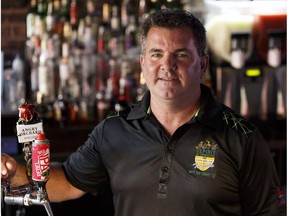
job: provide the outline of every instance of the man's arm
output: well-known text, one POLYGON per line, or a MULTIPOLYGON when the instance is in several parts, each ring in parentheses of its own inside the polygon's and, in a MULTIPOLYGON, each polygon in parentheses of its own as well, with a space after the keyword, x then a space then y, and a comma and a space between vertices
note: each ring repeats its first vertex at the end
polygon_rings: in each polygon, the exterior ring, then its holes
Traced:
POLYGON ((85 194, 85 192, 76 188, 69 183, 65 176, 63 168, 61 163, 57 163, 59 164, 51 164, 50 173, 50 177, 46 184, 46 188, 50 202, 59 202, 67 200, 74 199, 78 198, 85 194))
MULTIPOLYGON (((48 182, 47 180, 46 188, 50 202, 59 202, 67 200, 74 199, 78 198, 85 194, 85 192, 78 189, 71 185, 67 180, 62 167, 60 163, 52 163, 50 169, 50 176, 48 182)), ((26 166, 19 164, 10 156, 6 154, 1 154, 1 177, 2 181, 5 180, 10 181, 12 186, 17 186, 24 185, 28 183, 26 172, 26 166)))

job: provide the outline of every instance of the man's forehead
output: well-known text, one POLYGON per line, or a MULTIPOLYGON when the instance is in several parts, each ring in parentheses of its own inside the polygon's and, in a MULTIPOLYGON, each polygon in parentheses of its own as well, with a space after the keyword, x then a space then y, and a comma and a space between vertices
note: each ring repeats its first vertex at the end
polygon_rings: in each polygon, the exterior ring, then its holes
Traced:
POLYGON ((158 27, 154 26, 156 27, 151 27, 147 34, 147 38, 149 39, 153 38, 154 39, 161 39, 168 35, 173 38, 175 37, 176 40, 176 37, 179 41, 182 40, 194 40, 194 36, 192 31, 188 27, 174 28, 168 28, 158 27))
POLYGON ((190 30, 185 29, 181 28, 173 29, 155 28, 153 29, 152 29, 148 32, 147 39, 145 43, 146 45, 146 49, 153 51, 159 51, 171 48, 170 49, 182 51, 186 49, 190 49, 190 48, 195 46, 194 39, 193 35, 192 35, 190 30))

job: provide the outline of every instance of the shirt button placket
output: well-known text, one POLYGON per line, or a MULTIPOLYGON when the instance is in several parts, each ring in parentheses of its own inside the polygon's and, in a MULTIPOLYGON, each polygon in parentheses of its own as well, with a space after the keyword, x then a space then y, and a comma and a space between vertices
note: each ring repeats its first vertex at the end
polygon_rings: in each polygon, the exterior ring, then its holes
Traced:
POLYGON ((172 150, 172 146, 170 145, 168 145, 166 150, 165 153, 162 164, 160 172, 160 178, 158 190, 158 198, 162 198, 163 199, 167 198, 168 181, 170 176, 171 165, 172 159, 172 153, 171 155, 172 150))

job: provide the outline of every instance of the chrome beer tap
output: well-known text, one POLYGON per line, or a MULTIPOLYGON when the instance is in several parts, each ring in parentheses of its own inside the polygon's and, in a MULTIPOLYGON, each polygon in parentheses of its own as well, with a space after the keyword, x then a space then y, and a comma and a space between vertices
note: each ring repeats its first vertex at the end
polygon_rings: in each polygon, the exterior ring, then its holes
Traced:
POLYGON ((29 182, 28 184, 15 187, 12 187, 8 181, 4 180, 1 181, 1 186, 4 202, 8 205, 18 205, 22 206, 41 205, 45 207, 48 216, 53 216, 53 214, 45 186, 49 178, 50 160, 50 144, 44 135, 42 121, 38 118, 38 114, 33 104, 24 104, 19 107, 19 119, 17 123, 17 134, 19 143, 23 144, 23 155, 26 162, 26 172, 29 182))
POLYGON ((21 186, 15 187, 11 187, 9 183, 6 182, 4 186, 2 185, 4 193, 4 202, 9 205, 32 206, 30 205, 41 205, 45 207, 48 216, 53 216, 53 214, 49 201, 45 187, 37 187, 39 186, 29 184, 21 186))

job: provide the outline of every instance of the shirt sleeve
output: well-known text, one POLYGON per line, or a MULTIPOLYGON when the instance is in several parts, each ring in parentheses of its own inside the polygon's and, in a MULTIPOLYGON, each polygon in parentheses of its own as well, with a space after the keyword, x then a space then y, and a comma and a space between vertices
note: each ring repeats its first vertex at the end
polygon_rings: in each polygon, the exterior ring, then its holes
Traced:
POLYGON ((93 131, 89 134, 88 138, 84 144, 77 149, 78 150, 69 156, 69 157, 63 164, 64 171, 68 181, 77 188, 87 192, 93 192, 91 193, 97 192, 100 188, 109 184, 109 177, 107 171, 104 166, 102 162, 100 153, 99 146, 101 142, 102 132, 101 134, 103 122, 95 127, 93 131))
POLYGON ((270 216, 278 216, 285 215, 286 207, 284 198, 278 178, 270 150, 268 145, 258 130, 256 129, 253 134, 250 138, 247 146, 244 147, 245 160, 240 174, 240 192, 241 200, 245 215, 270 216))

